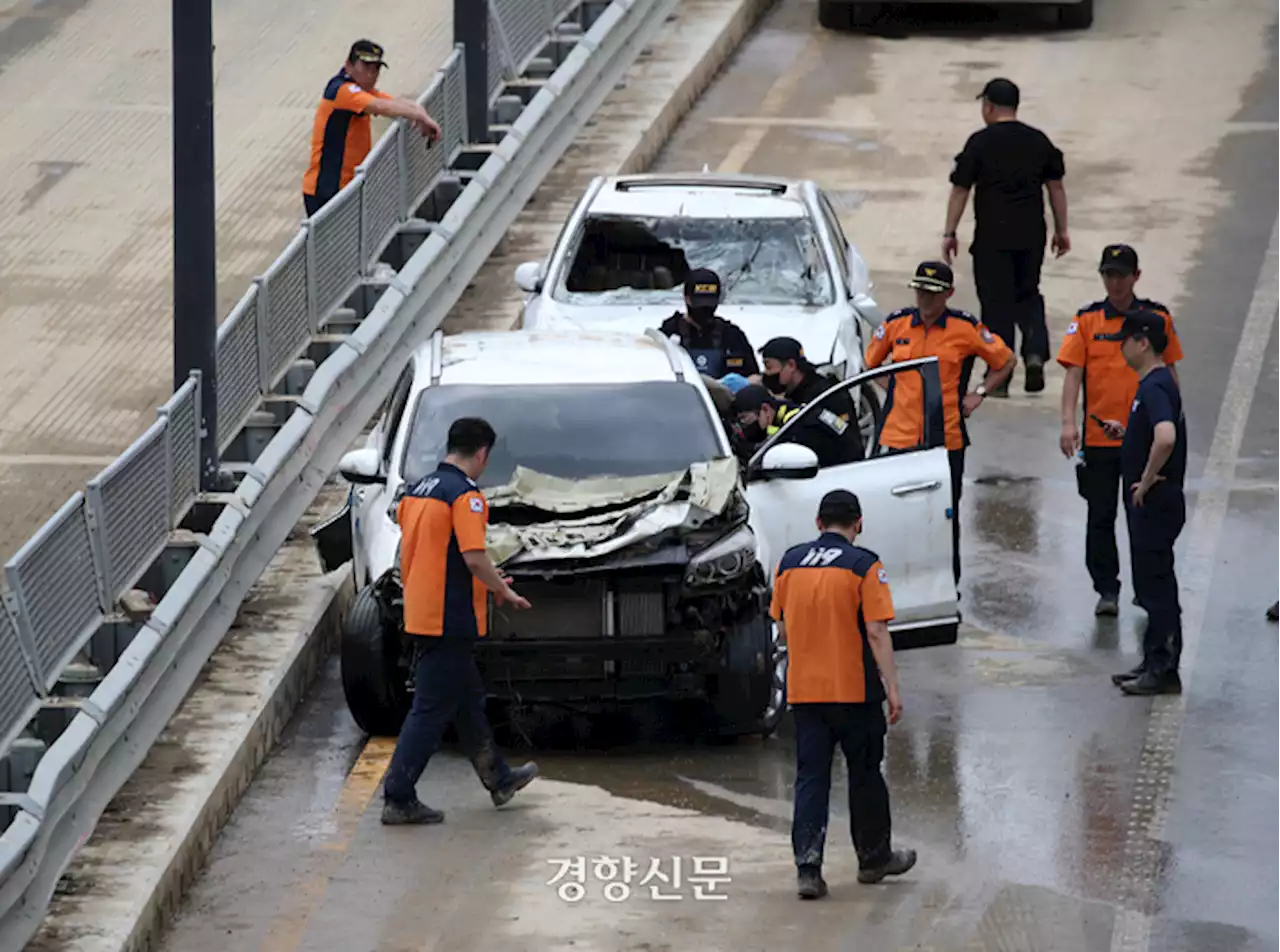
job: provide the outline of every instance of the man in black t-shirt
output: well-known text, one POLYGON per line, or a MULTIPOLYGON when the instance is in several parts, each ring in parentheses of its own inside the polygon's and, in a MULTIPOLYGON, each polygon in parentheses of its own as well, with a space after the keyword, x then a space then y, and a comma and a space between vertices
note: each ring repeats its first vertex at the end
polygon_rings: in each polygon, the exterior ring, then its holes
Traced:
POLYGON ((722 296, 721 280, 716 273, 707 269, 695 269, 688 273, 685 283, 686 311, 673 314, 660 327, 661 333, 677 340, 689 354, 700 373, 717 380, 735 373, 747 378, 760 373, 751 344, 740 327, 715 313, 722 296))
POLYGON ((1165 316, 1144 309, 1127 313, 1120 331, 1103 339, 1120 341, 1125 361, 1141 378, 1127 424, 1107 419, 1101 423, 1109 436, 1122 439, 1121 455, 1122 489, 1127 514, 1135 595, 1150 617, 1143 642, 1143 662, 1131 671, 1112 677, 1126 694, 1145 695, 1180 692, 1179 663, 1182 644, 1181 615, 1174 564, 1174 544, 1186 520, 1184 485, 1187 462, 1187 430, 1178 383, 1161 356, 1167 344, 1165 316))
MULTIPOLYGON (((1047 241, 1043 192, 1047 186, 1055 224, 1052 247, 1058 257, 1069 251, 1063 154, 1043 132, 1017 119, 1020 91, 1012 81, 1001 78, 990 81, 980 95, 985 128, 971 135, 956 158, 950 181, 953 186, 947 209, 942 253, 949 265, 958 249, 957 229, 972 188, 974 192, 975 232, 970 249, 982 321, 1016 352, 1014 326, 1021 328, 1026 390, 1035 393, 1044 389, 1044 366, 1050 355, 1044 301, 1038 286, 1047 241)), ((1007 381, 990 395, 1007 396, 1007 381)))

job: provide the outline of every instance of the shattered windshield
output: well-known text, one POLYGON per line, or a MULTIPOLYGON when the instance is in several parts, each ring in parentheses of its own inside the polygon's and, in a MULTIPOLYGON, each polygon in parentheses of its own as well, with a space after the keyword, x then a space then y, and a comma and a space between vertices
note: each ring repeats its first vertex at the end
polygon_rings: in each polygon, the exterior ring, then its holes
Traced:
POLYGON ((719 274, 724 288, 723 303, 731 305, 830 305, 834 299, 833 283, 817 236, 808 218, 745 219, 723 218, 647 218, 595 215, 588 219, 571 266, 554 297, 563 302, 586 305, 635 304, 681 305, 685 275, 694 268, 709 268, 719 274))
POLYGON ((696 462, 705 462, 724 455, 708 410, 695 387, 671 380, 624 384, 488 385, 447 385, 423 390, 413 411, 402 469, 403 480, 411 484, 434 470, 444 456, 448 428, 459 417, 478 416, 490 422, 498 436, 487 468, 477 484, 486 488, 508 483, 517 464, 548 475, 573 479, 606 476, 642 476, 681 471, 696 462))

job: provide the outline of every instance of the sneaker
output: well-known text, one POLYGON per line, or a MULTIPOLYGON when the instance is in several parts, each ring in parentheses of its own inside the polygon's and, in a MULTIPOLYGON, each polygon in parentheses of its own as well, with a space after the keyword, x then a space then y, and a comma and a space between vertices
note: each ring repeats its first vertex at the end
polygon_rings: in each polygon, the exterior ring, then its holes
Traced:
POLYGON ((1138 680, 1145 672, 1145 667, 1140 664, 1129 671, 1111 675, 1111 679, 1113 684, 1120 686, 1128 682, 1138 680))
POLYGON ((1114 595, 1103 595, 1099 599, 1095 607, 1095 616, 1117 616, 1119 612, 1119 607, 1118 596, 1114 595))
POLYGON ((797 887, 797 893, 799 898, 807 900, 819 899, 827 895, 828 889, 827 885, 821 874, 820 869, 816 867, 803 867, 798 870, 797 887))
POLYGON ((491 799, 496 807, 500 807, 510 801, 518 791, 522 789, 538 776, 539 771, 536 763, 530 762, 512 770, 510 778, 506 785, 491 791, 491 799))
POLYGON ((1027 393, 1040 392, 1045 388, 1044 369, 1044 361, 1038 357, 1032 357, 1027 359, 1025 375, 1025 389, 1027 393))
POLYGON ((441 823, 444 819, 444 814, 415 799, 406 803, 399 803, 392 801, 385 801, 381 819, 382 825, 428 825, 441 823))
POLYGON ((1138 678, 1131 681, 1127 681, 1120 685, 1122 691, 1129 695, 1144 696, 1181 693, 1181 683, 1179 674, 1175 671, 1160 675, 1145 672, 1138 678))
POLYGON ((858 882, 865 884, 872 884, 880 882, 887 876, 894 876, 904 874, 916 864, 917 854, 915 850, 905 849, 893 851, 889 860, 883 865, 866 869, 861 869, 858 874, 858 882))

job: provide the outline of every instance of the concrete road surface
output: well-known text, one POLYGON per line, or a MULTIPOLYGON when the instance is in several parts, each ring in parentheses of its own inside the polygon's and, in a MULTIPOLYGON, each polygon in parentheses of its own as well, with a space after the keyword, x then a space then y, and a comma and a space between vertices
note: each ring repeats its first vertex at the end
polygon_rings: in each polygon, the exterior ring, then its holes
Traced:
MULTIPOLYGON (((25 0, 0 7, 0 240, 0 558, 7 558, 66 500, 154 421, 156 408, 172 392, 171 75, 169 0, 25 0)), ((214 4, 216 142, 220 319, 287 244, 303 217, 301 189, 315 107, 326 80, 340 67, 353 40, 366 35, 385 43, 389 65, 382 82, 389 92, 415 96, 425 89, 452 46, 451 0, 380 0, 375 4, 221 0, 214 4)))
MULTIPOLYGON (((788 838, 794 754, 787 736, 717 748, 665 744, 592 753, 538 753, 545 777, 496 812, 464 761, 449 753, 431 763, 419 792, 449 815, 441 828, 385 829, 378 824, 379 780, 392 748, 358 736, 331 669, 237 811, 163 947, 170 952, 428 950, 984 950, 1251 952, 1277 948, 1277 630, 1263 615, 1277 595, 1276 336, 1277 88, 1274 4, 1100 0, 1094 29, 1065 35, 950 8, 874 37, 819 32, 812 0, 783 0, 678 132, 659 165, 812 176, 839 198, 845 226, 871 266, 885 308, 907 303, 909 269, 938 250, 951 158, 979 121, 974 96, 989 76, 1009 74, 1024 88, 1024 118, 1048 131, 1066 151, 1074 251, 1044 268, 1055 348, 1074 309, 1101 296, 1095 263, 1105 242, 1132 241, 1143 256, 1142 292, 1171 306, 1188 357, 1182 368, 1191 438, 1191 518, 1179 547, 1186 639, 1183 699, 1127 699, 1107 679, 1134 662, 1144 618, 1124 594, 1120 619, 1096 620, 1083 557, 1084 507, 1057 444, 1058 368, 1043 395, 1025 395, 1019 373, 1008 401, 989 401, 977 412, 964 501, 964 628, 959 646, 900 655, 907 714, 891 732, 887 767, 899 841, 920 851, 919 867, 897 883, 859 887, 841 790, 834 792, 825 902, 798 903, 788 838), (668 903, 638 885, 651 863, 697 858, 726 860, 731 878, 720 901, 696 898, 689 883, 668 903), (604 856, 640 864, 629 899, 611 903, 593 875, 580 902, 558 896, 554 860, 604 856)), ((959 306, 976 306, 964 255, 959 306)))

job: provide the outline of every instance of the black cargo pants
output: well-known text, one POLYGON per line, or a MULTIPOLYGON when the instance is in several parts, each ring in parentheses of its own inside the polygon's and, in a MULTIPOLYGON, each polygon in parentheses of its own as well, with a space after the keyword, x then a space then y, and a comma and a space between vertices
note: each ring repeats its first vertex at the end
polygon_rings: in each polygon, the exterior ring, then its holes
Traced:
POLYGON ((493 791, 509 784, 512 769, 495 743, 486 712, 487 693, 474 657, 474 642, 469 639, 414 636, 414 695, 411 709, 401 728, 396 747, 385 777, 384 796, 389 802, 406 803, 416 799, 416 784, 432 756, 437 752, 448 724, 455 723, 461 743, 486 789, 493 791))
POLYGON ((1086 567, 1092 579, 1094 590, 1101 596, 1118 597, 1121 589, 1119 557, 1115 527, 1121 497, 1121 468, 1119 447, 1091 447, 1085 446, 1083 464, 1078 466, 1076 476, 1079 495, 1087 502, 1085 557, 1086 567))
POLYGON ((1156 675, 1178 672, 1183 639, 1178 585, 1174 565, 1174 545, 1185 523, 1185 498, 1181 488, 1158 483, 1150 490, 1141 507, 1134 506, 1127 485, 1124 492, 1130 542, 1134 588, 1139 603, 1149 616, 1143 642, 1143 668, 1156 675))
POLYGON ((1015 327, 1022 332, 1021 355, 1025 363, 1032 355, 1047 363, 1050 355, 1044 300, 1039 290, 1040 274, 1045 252, 1043 242, 1039 248, 1016 250, 999 250, 976 248, 972 250, 975 287, 980 304, 981 319, 991 331, 1001 337, 1013 352, 1020 352, 1015 345, 1015 327))

